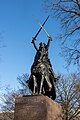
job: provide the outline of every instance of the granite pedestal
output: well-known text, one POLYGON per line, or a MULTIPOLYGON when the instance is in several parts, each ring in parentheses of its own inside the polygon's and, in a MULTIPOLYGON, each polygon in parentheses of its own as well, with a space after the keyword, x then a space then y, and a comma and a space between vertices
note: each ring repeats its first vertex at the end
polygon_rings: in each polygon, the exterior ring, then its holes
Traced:
POLYGON ((20 97, 16 98, 15 108, 14 119, 15 120, 62 120, 62 110, 60 105, 48 97, 46 96, 40 95, 42 96, 34 96, 20 97))

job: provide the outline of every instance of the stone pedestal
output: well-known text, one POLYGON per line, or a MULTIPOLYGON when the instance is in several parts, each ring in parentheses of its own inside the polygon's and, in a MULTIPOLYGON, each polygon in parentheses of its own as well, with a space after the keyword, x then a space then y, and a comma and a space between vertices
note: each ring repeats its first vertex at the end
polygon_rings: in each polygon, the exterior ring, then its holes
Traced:
POLYGON ((54 101, 49 98, 49 97, 41 95, 42 96, 32 96, 22 97, 16 98, 15 109, 14 120, 62 120, 62 110, 60 105, 54 101))

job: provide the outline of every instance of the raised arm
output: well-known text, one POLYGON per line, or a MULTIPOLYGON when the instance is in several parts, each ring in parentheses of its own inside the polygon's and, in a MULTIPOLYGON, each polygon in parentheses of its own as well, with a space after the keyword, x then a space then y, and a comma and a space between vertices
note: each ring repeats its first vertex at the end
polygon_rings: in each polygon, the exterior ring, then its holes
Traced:
POLYGON ((52 39, 50 35, 48 38, 48 42, 46 46, 46 49, 48 49, 50 45, 50 41, 52 41, 52 39))
POLYGON ((36 50, 37 52, 38 49, 34 41, 34 38, 31 43, 33 43, 34 47, 36 50))

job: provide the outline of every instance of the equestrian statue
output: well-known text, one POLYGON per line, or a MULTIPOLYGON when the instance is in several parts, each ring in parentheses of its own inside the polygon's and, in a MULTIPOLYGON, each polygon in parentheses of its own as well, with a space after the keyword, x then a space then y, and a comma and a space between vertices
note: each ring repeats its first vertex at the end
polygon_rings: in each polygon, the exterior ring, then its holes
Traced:
POLYGON ((56 93, 54 83, 56 79, 55 74, 54 74, 50 60, 48 56, 48 51, 50 44, 50 43, 52 40, 52 38, 51 37, 43 27, 49 17, 50 16, 48 16, 44 23, 42 25, 40 24, 41 27, 40 28, 38 32, 32 40, 32 42, 31 42, 36 50, 36 54, 34 60, 34 61, 31 67, 31 74, 29 79, 28 82, 29 89, 32 91, 32 95, 40 95, 42 94, 47 96, 54 100, 55 100, 56 96, 56 93), (48 41, 47 44, 46 44, 42 42, 39 45, 39 49, 36 45, 35 41, 37 36, 41 30, 42 28, 46 33, 48 37, 48 41))

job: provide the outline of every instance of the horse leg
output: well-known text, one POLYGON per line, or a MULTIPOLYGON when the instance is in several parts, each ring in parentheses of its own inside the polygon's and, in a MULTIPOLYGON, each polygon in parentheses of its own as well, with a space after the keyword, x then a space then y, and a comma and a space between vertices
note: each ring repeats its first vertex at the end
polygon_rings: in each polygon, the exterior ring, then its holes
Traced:
POLYGON ((33 95, 37 94, 36 93, 37 84, 36 79, 36 78, 33 74, 32 78, 33 76, 33 84, 34 82, 33 91, 33 95))
POLYGON ((51 84, 49 79, 48 76, 45 76, 46 81, 49 87, 49 90, 50 92, 52 88, 52 84, 51 84))
POLYGON ((41 78, 40 89, 39 94, 41 94, 43 85, 44 80, 44 76, 43 74, 41 78))

